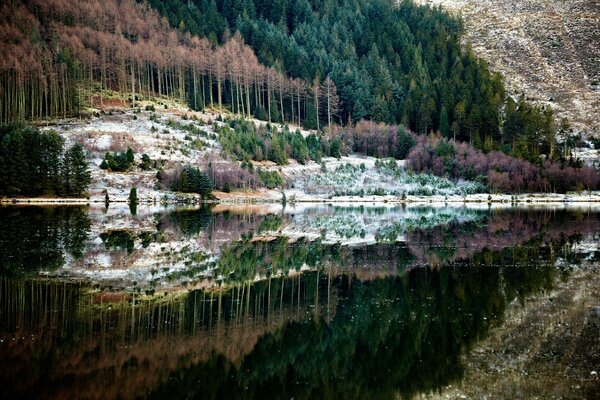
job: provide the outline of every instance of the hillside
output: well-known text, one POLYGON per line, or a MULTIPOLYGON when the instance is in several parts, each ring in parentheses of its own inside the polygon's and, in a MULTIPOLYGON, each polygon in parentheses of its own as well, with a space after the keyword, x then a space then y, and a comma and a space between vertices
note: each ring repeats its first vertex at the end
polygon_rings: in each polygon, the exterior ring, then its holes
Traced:
POLYGON ((502 73, 509 92, 516 96, 522 93, 538 104, 551 105, 559 116, 569 118, 575 129, 596 135, 600 134, 600 123, 596 114, 600 108, 600 20, 600 3, 588 0, 565 1, 559 0, 527 0, 523 1, 505 0, 419 0, 424 4, 440 5, 445 9, 463 16, 466 28, 463 41, 472 45, 475 53, 488 61, 492 69, 502 73))
POLYGON ((377 198, 397 201, 408 196, 437 196, 441 199, 487 194, 560 193, 598 189, 597 143, 579 141, 564 122, 558 126, 551 109, 507 96, 501 77, 462 44, 463 22, 437 7, 419 6, 408 0, 298 2, 281 1, 282 8, 272 8, 274 1, 218 1, 206 9, 202 0, 186 3, 176 0, 161 3, 108 0, 13 1, 0 7, 0 113, 0 161, 0 170, 7 172, 0 182, 0 194, 6 198, 59 197, 91 197, 92 201, 127 201, 130 191, 144 201, 174 201, 181 198, 173 193, 197 193, 204 199, 213 187, 220 199, 312 200, 377 198), (44 134, 25 125, 29 123, 41 126, 44 134))

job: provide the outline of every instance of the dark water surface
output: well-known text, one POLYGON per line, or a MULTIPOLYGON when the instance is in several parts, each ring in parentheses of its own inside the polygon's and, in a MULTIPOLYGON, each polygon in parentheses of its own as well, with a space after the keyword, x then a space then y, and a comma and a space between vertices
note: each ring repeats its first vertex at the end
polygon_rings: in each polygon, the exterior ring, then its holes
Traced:
POLYGON ((120 209, 105 210, 71 207, 0 207, 0 398, 172 399, 293 398, 368 399, 411 398, 465 382, 465 355, 504 323, 509 304, 526 302, 561 286, 577 268, 595 268, 599 265, 600 213, 591 208, 500 209, 452 207, 333 207, 282 208, 270 207, 179 209, 137 209, 137 216, 120 209))

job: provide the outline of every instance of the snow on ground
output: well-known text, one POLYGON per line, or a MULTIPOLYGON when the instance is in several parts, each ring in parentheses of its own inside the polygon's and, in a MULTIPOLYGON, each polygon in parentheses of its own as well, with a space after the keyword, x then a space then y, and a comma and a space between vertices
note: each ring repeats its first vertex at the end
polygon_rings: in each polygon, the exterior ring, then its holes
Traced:
POLYGON ((54 129, 65 138, 68 147, 75 142, 81 142, 88 153, 88 159, 93 177, 89 192, 91 201, 104 202, 104 189, 108 192, 111 201, 125 201, 132 187, 137 187, 139 201, 160 201, 167 193, 159 188, 156 176, 157 168, 153 168, 149 171, 142 171, 139 165, 143 154, 147 154, 160 168, 169 169, 182 164, 199 165, 205 156, 218 151, 218 144, 212 126, 204 122, 209 117, 191 119, 179 112, 168 111, 138 111, 129 110, 111 112, 112 115, 103 115, 86 120, 73 120, 59 121, 56 125, 44 127, 44 130, 54 129), (107 151, 126 151, 130 146, 135 152, 135 165, 129 172, 108 172, 98 168, 107 151))
MULTIPOLYGON (((224 123, 214 121, 218 115, 212 112, 190 112, 181 108, 150 111, 117 110, 86 120, 66 120, 42 129, 54 129, 65 138, 68 146, 75 142, 81 142, 87 150, 92 177, 89 193, 91 202, 104 202, 106 192, 112 202, 126 202, 132 186, 137 188, 140 202, 161 203, 197 198, 191 194, 173 193, 160 186, 157 176, 158 168, 168 171, 185 164, 201 166, 208 157, 217 161, 227 162, 221 157, 218 137, 212 125, 224 123), (109 151, 125 151, 129 146, 135 151, 135 165, 129 172, 109 172, 99 168, 105 153, 109 151), (143 154, 147 154, 156 165, 150 171, 142 171, 139 165, 143 154)), ((289 165, 279 166, 269 162, 255 163, 262 168, 281 173, 286 183, 284 190, 261 189, 229 193, 215 192, 218 201, 230 203, 251 202, 280 202, 284 199, 288 202, 415 202, 419 203, 478 202, 551 202, 600 201, 600 193, 557 195, 552 194, 519 196, 484 194, 485 188, 474 182, 452 182, 443 178, 407 172, 404 161, 378 160, 373 157, 352 155, 339 158, 325 157, 320 164, 312 161, 302 165, 291 159, 289 165)), ((588 144, 588 148, 578 149, 578 156, 587 164, 593 164, 600 153, 588 144)))

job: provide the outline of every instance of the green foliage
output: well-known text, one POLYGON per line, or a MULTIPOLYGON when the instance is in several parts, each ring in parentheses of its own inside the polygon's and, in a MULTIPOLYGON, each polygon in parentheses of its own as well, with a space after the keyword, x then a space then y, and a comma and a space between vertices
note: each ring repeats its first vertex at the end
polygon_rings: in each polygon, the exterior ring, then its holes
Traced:
POLYGON ((123 172, 128 171, 131 167, 134 161, 134 154, 133 149, 129 148, 124 152, 107 152, 99 168, 115 172, 123 172))
POLYGON ((178 171, 171 184, 171 189, 175 191, 190 193, 199 193, 203 198, 209 196, 213 189, 213 184, 206 172, 200 170, 191 166, 185 165, 182 170, 178 171))
MULTIPOLYGON (((274 1, 244 0, 194 1, 174 0, 167 2, 151 0, 150 4, 168 18, 173 27, 181 27, 194 34, 224 41, 232 32, 239 31, 246 42, 252 47, 260 62, 308 82, 330 76, 336 86, 341 102, 340 116, 345 123, 368 119, 388 123, 402 124, 412 131, 423 134, 438 130, 445 137, 468 142, 486 150, 512 150, 514 139, 524 134, 528 141, 528 153, 520 156, 532 159, 541 154, 553 153, 553 128, 547 125, 547 110, 534 107, 524 101, 517 107, 511 107, 501 76, 490 72, 487 63, 477 58, 470 48, 461 46, 462 21, 438 7, 420 6, 411 1, 373 0, 328 0, 319 2, 280 0, 274 1), (515 108, 518 115, 510 115, 515 108)), ((307 130, 325 126, 326 116, 322 106, 317 116, 314 99, 307 99, 302 121, 307 130)), ((276 102, 272 98, 271 119, 277 121, 281 118, 276 102)), ((255 104, 255 116, 266 120, 265 110, 255 104)))
POLYGON ((403 129, 398 129, 397 140, 397 148, 395 158, 400 159, 400 160, 405 159, 410 151, 416 144, 415 140, 411 134, 407 132, 403 129))
POLYGON ((129 231, 125 230, 113 230, 109 231, 100 233, 100 237, 107 250, 126 250, 128 254, 131 254, 133 251, 135 243, 135 237, 133 233, 129 231))
POLYGON ((283 179, 280 174, 276 171, 270 171, 259 169, 258 172, 259 177, 264 186, 269 189, 280 188, 283 186, 283 179))
POLYGON ((328 155, 332 157, 339 158, 337 159, 341 158, 341 138, 337 137, 330 141, 329 155, 328 153, 328 155))
POLYGON ((438 157, 453 157, 456 153, 454 146, 450 143, 446 141, 442 140, 440 140, 435 149, 435 152, 438 157))
POLYGON ((33 274, 37 271, 52 271, 62 267, 65 261, 65 252, 76 258, 81 257, 84 253, 89 236, 91 224, 86 208, 80 207, 45 207, 29 206, 27 207, 0 207, 0 220, 2 224, 0 231, 0 276, 19 277, 33 274))
POLYGON ((233 154, 239 161, 251 160, 260 161, 267 160, 272 161, 279 165, 285 165, 291 157, 303 165, 311 159, 321 160, 320 139, 314 134, 305 139, 299 131, 292 134, 286 126, 282 131, 274 131, 268 126, 256 127, 253 123, 240 119, 230 120, 228 126, 222 127, 219 132, 219 138, 222 148, 228 153, 233 154))
POLYGON ((572 133, 567 122, 563 122, 562 129, 558 132, 551 109, 532 105, 526 102, 523 96, 515 103, 511 98, 507 101, 503 131, 502 143, 504 151, 516 157, 526 159, 535 164, 541 164, 540 155, 545 154, 557 160, 561 155, 557 148, 558 142, 557 133, 560 134, 564 146, 570 149, 575 148, 575 143, 570 142, 572 133))
POLYGON ((128 148, 126 152, 126 159, 128 164, 131 165, 134 161, 134 153, 132 149, 130 148, 128 148))
POLYGON ((57 195, 66 196, 80 196, 84 194, 91 180, 85 153, 81 144, 77 143, 63 153, 64 147, 64 139, 54 131, 42 133, 36 128, 18 124, 0 125, 0 195, 17 196, 57 195))
POLYGON ((143 154, 142 157, 142 161, 140 165, 140 168, 145 171, 147 171, 151 169, 152 167, 152 162, 150 158, 147 154, 143 154))
POLYGON ((321 142, 318 136, 311 132, 306 138, 306 144, 308 152, 309 158, 317 162, 321 162, 322 157, 323 153, 321 142))
POLYGON ((129 199, 129 203, 132 204, 137 204, 138 202, 137 192, 137 188, 136 187, 132 187, 130 190, 129 199))
POLYGON ((65 153, 63 164, 63 182, 64 188, 63 192, 68 195, 80 195, 84 193, 91 182, 91 174, 88 167, 84 150, 82 144, 76 143, 69 149, 65 153))

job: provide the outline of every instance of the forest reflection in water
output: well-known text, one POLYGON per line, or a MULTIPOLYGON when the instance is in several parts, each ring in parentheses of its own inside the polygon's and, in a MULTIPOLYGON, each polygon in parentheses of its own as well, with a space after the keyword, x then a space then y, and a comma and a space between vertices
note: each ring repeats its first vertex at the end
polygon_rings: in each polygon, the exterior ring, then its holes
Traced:
POLYGON ((584 263, 597 265, 599 256, 597 245, 600 223, 599 215, 588 210, 417 210, 379 209, 245 213, 202 209, 144 214, 142 210, 116 228, 105 213, 99 216, 87 209, 0 209, 4 226, 19 220, 21 241, 1 236, 0 323, 0 386, 6 398, 261 398, 391 398, 399 395, 409 398, 461 380, 465 367, 460 357, 502 322, 507 305, 549 290, 569 276, 571 268, 584 263), (138 281, 122 291, 90 278, 74 280, 68 269, 86 268, 80 258, 100 259, 106 255, 148 273, 143 265, 127 263, 131 257, 141 264, 144 252, 176 242, 178 248, 155 262, 175 265, 182 259, 184 268, 171 268, 159 278, 179 283, 166 287, 149 279, 145 288, 138 281), (349 221, 355 232, 341 231, 349 221), (46 263, 48 253, 55 260, 46 263))

